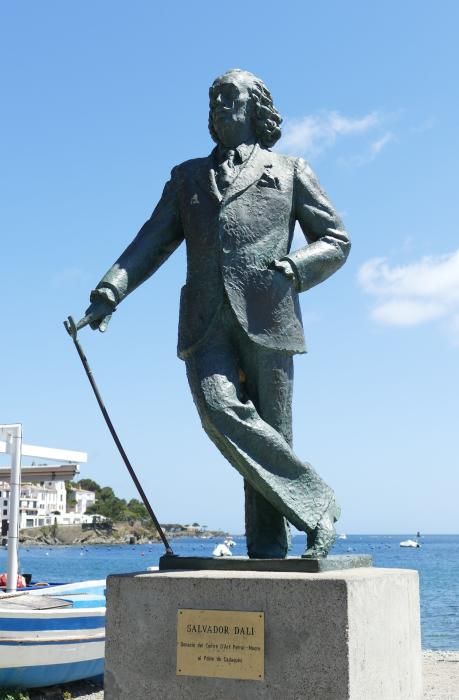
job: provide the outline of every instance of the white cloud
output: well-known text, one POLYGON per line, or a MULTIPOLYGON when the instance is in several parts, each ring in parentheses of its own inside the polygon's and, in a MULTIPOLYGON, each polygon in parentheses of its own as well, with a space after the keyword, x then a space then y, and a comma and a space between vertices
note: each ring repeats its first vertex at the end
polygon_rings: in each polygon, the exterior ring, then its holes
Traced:
POLYGON ((393 134, 390 132, 386 132, 382 137, 372 143, 370 147, 370 152, 374 157, 379 154, 388 143, 393 140, 393 134))
POLYGON ((413 300, 393 300, 379 303, 372 311, 371 315, 373 319, 390 325, 411 326, 417 325, 427 321, 436 319, 445 315, 445 308, 440 304, 432 302, 421 302, 413 300))
POLYGON ((386 132, 379 138, 367 145, 363 151, 359 154, 346 157, 342 157, 338 160, 341 164, 347 167, 360 167, 371 162, 380 154, 387 144, 394 140, 394 135, 390 132, 386 132))
POLYGON ((399 266, 392 266, 383 258, 372 258, 362 265, 358 273, 358 283, 364 291, 375 298, 374 305, 371 311, 371 317, 375 320, 389 325, 412 326, 443 318, 459 342, 459 249, 447 255, 426 257, 410 264, 399 266))
POLYGON ((381 119, 377 112, 373 112, 361 117, 355 118, 347 117, 335 111, 325 111, 314 115, 309 115, 297 120, 286 120, 283 131, 282 147, 285 151, 299 153, 303 153, 309 156, 316 155, 336 142, 337 138, 350 135, 366 133, 380 124, 381 119))

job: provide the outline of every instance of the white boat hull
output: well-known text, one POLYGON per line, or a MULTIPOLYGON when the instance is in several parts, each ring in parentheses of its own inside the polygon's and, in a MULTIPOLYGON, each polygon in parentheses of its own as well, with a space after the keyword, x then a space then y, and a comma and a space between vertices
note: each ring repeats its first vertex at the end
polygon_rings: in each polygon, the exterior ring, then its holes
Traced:
POLYGON ((58 608, 47 610, 31 610, 18 607, 7 609, 0 608, 0 687, 23 687, 28 688, 54 685, 102 675, 104 667, 105 625, 105 606, 90 607, 100 602, 100 588, 105 586, 105 580, 63 586, 51 587, 42 591, 35 591, 29 595, 50 595, 72 600, 76 607, 58 608), (91 594, 91 585, 98 593, 91 594))
POLYGON ((92 639, 82 638, 73 641, 59 640, 53 642, 33 641, 0 641, 0 687, 22 687, 29 688, 46 686, 70 682, 102 675, 104 671, 104 658, 105 634, 92 639))
POLYGON ((408 540, 400 542, 400 547, 411 548, 420 548, 421 546, 419 542, 412 540, 408 540))

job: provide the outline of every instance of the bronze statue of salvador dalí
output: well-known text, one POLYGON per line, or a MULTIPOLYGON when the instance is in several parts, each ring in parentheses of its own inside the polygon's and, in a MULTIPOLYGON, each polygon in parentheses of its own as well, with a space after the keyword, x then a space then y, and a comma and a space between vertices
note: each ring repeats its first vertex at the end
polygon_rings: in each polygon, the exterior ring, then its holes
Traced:
POLYGON ((334 524, 341 513, 333 492, 309 463, 301 460, 292 449, 292 409, 293 355, 306 352, 298 295, 325 280, 345 262, 351 245, 342 223, 306 161, 270 150, 281 136, 281 118, 264 83, 250 72, 234 68, 216 79, 210 89, 209 129, 216 146, 207 157, 192 159, 174 167, 156 208, 133 240, 91 293, 88 313, 92 327, 104 330, 112 312, 128 294, 150 277, 185 240, 187 255, 187 279, 181 293, 178 345, 178 356, 185 361, 188 381, 205 432, 244 479, 247 547, 250 558, 286 558, 290 541, 289 523, 307 534, 307 548, 303 556, 313 558, 326 556, 336 537, 334 524), (290 253, 296 221, 307 239, 303 248, 290 253))

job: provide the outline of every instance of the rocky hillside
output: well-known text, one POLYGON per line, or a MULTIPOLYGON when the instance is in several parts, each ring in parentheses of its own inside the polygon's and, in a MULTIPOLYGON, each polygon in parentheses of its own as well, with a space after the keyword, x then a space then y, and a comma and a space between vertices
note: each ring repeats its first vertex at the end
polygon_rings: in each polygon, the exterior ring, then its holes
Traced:
POLYGON ((97 527, 86 529, 79 525, 57 525, 34 528, 21 529, 19 539, 21 544, 28 546, 41 545, 72 545, 141 543, 160 540, 155 530, 143 526, 140 522, 136 522, 132 525, 126 522, 114 523, 111 532, 97 527))

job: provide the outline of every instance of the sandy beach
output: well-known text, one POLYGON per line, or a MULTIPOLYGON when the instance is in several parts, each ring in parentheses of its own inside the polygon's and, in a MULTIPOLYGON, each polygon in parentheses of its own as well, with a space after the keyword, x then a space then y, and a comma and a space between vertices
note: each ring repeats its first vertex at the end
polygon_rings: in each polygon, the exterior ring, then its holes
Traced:
MULTIPOLYGON (((459 700, 459 652, 445 651, 423 651, 423 669, 424 691, 423 700, 459 700)), ((30 700, 63 700, 65 691, 71 694, 66 697, 78 700, 103 700, 104 696, 102 685, 89 681, 70 684, 64 687, 29 691, 30 700)))
POLYGON ((459 700, 459 652, 445 651, 423 651, 423 658, 424 700, 459 700))

